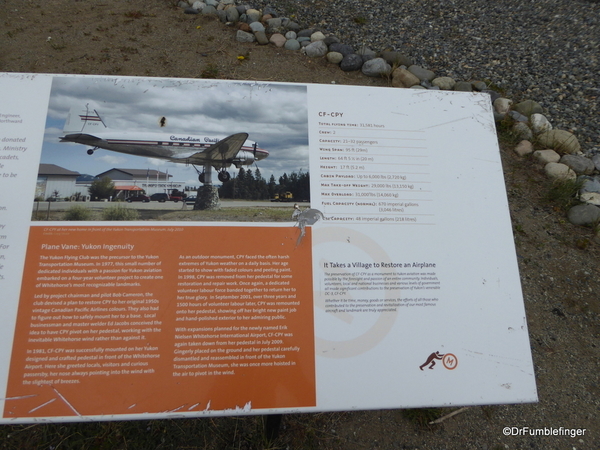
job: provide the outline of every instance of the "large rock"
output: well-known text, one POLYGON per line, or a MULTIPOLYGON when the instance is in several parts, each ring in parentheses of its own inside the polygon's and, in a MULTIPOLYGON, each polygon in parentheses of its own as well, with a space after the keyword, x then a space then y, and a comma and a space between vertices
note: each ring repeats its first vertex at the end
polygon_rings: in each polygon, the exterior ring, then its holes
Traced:
POLYGON ((512 127, 512 132, 518 139, 531 141, 533 138, 533 134, 531 130, 527 124, 522 122, 515 122, 512 127))
POLYGON ((325 55, 328 51, 327 45, 321 40, 318 40, 311 43, 304 48, 307 56, 312 57, 320 57, 325 55))
POLYGON ((265 30, 265 28, 263 24, 259 22, 253 22, 249 24, 250 29, 254 32, 258 32, 260 31, 264 32, 265 30))
POLYGON ((254 9, 249 9, 245 12, 248 23, 258 22, 261 16, 261 14, 258 10, 254 9))
POLYGON ((335 43, 340 43, 339 39, 336 36, 332 35, 328 35, 324 40, 325 44, 329 47, 331 45, 335 43))
POLYGON ((478 91, 483 91, 487 89, 487 85, 485 82, 481 81, 473 81, 472 84, 474 89, 478 91))
POLYGON ((531 129, 536 135, 544 132, 552 130, 552 126, 548 120, 545 116, 541 114, 535 113, 530 116, 531 129))
POLYGON ((595 169, 595 167, 592 161, 584 156, 568 154, 563 156, 560 160, 560 163, 564 164, 570 167, 576 174, 581 175, 589 175, 593 173, 595 169))
POLYGON ((326 57, 328 61, 329 62, 333 64, 338 64, 342 61, 344 57, 341 53, 333 51, 331 51, 327 53, 326 57))
POLYGON ((582 183, 581 190, 580 188, 580 193, 591 192, 596 193, 600 193, 600 176, 593 177, 587 176, 582 176, 578 178, 582 183))
POLYGON ((493 90, 489 89, 485 89, 480 92, 488 94, 490 97, 490 102, 493 104, 497 99, 502 97, 501 94, 493 90))
POLYGON ((395 87, 409 88, 416 85, 419 85, 420 81, 418 77, 417 77, 406 69, 402 68, 398 68, 393 71, 392 76, 392 86, 395 87))
POLYGON ((412 65, 408 67, 408 70, 416 76, 422 81, 424 80, 431 81, 435 78, 435 73, 429 70, 428 70, 416 65, 412 65))
POLYGON ((442 90, 451 90, 455 87, 456 83, 456 82, 453 78, 449 77, 439 77, 432 80, 431 84, 438 87, 442 90))
POLYGON ((514 106, 514 109, 525 116, 529 117, 533 114, 541 114, 543 111, 542 107, 537 102, 530 100, 526 100, 519 103, 514 106))
POLYGON ((263 45, 267 45, 269 42, 269 40, 267 36, 265 31, 258 31, 254 33, 254 35, 258 44, 263 45))
POLYGON ((509 112, 513 102, 512 100, 501 97, 494 100, 493 105, 494 108, 497 113, 502 114, 506 114, 509 112))
POLYGON ((239 19, 239 13, 236 7, 232 6, 225 9, 226 17, 228 22, 237 22, 239 19))
POLYGON ((340 68, 345 71, 351 71, 360 70, 363 64, 363 60, 361 56, 357 54, 351 54, 344 57, 340 63, 340 68))
POLYGON ((285 49, 290 50, 299 50, 301 47, 300 43, 295 39, 288 39, 285 44, 284 47, 285 49))
POLYGON ((533 153, 533 146, 531 142, 527 140, 523 140, 515 147, 514 151, 520 156, 524 156, 533 153))
POLYGON ((560 155, 553 150, 548 149, 544 150, 538 150, 533 153, 533 157, 544 165, 551 162, 558 163, 560 160, 560 155))
POLYGON ((207 6, 202 9, 202 14, 205 15, 212 15, 216 16, 217 14, 217 10, 214 6, 207 4, 207 6))
MULTIPOLYGON (((363 59, 363 60, 367 59, 372 59, 376 57, 377 57, 377 53, 369 48, 370 47, 362 46, 356 53, 364 58, 363 59)), ((388 62, 389 63, 390 62, 386 60, 386 62, 388 62)))
POLYGON ((524 123, 528 123, 529 121, 528 117, 516 111, 512 110, 508 112, 508 116, 512 118, 515 121, 524 123))
POLYGON ((579 199, 583 202, 594 205, 599 206, 600 206, 600 193, 590 192, 586 193, 584 193, 580 195, 579 199))
POLYGON ((236 34, 236 40, 239 42, 254 42, 256 39, 254 35, 250 33, 240 30, 238 30, 236 34))
POLYGON ((413 65, 413 61, 407 56, 398 52, 394 51, 381 51, 381 57, 385 59, 387 63, 393 66, 404 66, 408 67, 413 65))
POLYGON ((464 81, 460 81, 456 83, 454 87, 454 91, 471 92, 473 91, 473 87, 471 83, 469 82, 464 81))
POLYGON ((586 226, 593 226, 597 224, 600 220, 600 208, 591 204, 581 204, 573 207, 568 211, 567 215, 568 219, 572 224, 586 226))
POLYGON ((311 34, 310 38, 311 42, 323 41, 326 37, 322 32, 318 31, 312 34, 311 34))
POLYGON ((283 31, 282 26, 282 19, 280 18, 273 18, 268 20, 267 21, 267 31, 270 33, 279 33, 283 31))
POLYGON ((284 46, 286 42, 286 37, 279 33, 275 33, 270 37, 269 42, 273 44, 277 47, 280 48, 284 46))
POLYGON ((569 180, 576 180, 577 176, 574 171, 564 164, 551 162, 545 165, 544 170, 547 176, 553 180, 558 180, 562 181, 569 180))
POLYGON ((375 58, 364 62, 364 63, 361 69, 363 74, 372 77, 376 77, 388 75, 391 71, 391 66, 382 58, 375 58))
POLYGON ((298 31, 297 35, 299 38, 302 37, 308 37, 310 40, 310 36, 314 33, 314 30, 312 29, 304 29, 299 31, 298 31))
POLYGON ((580 145, 576 137, 570 132, 563 130, 552 130, 540 134, 537 139, 539 144, 544 147, 553 149, 562 154, 574 154, 580 152, 580 145))
POLYGON ((285 18, 282 22, 283 26, 287 29, 296 32, 300 31, 300 29, 301 29, 299 24, 291 20, 287 20, 285 18))
POLYGON ((600 154, 594 154, 591 159, 594 164, 596 168, 596 169, 600 171, 600 154))
POLYGON ((344 56, 351 54, 356 53, 353 48, 352 46, 345 44, 337 43, 333 43, 329 45, 329 51, 332 52, 337 52, 343 55, 344 56))
POLYGON ((237 29, 250 33, 252 32, 252 30, 249 24, 244 22, 238 22, 236 26, 237 28, 237 29))

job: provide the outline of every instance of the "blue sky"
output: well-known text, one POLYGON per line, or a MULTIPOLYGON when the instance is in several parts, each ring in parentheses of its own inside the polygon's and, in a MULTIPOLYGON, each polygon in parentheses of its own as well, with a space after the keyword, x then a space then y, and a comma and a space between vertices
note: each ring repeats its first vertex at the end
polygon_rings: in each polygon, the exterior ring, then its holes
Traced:
MULTIPOLYGON (((162 160, 140 157, 99 149, 91 156, 86 154, 87 146, 59 142, 65 120, 72 105, 84 108, 87 103, 99 113, 109 129, 143 132, 225 136, 240 132, 249 132, 249 138, 270 153, 269 157, 251 166, 252 171, 258 167, 267 181, 272 173, 277 178, 285 172, 308 171, 308 136, 306 87, 302 85, 233 81, 145 78, 72 77, 54 77, 49 104, 41 162, 60 166, 69 170, 95 175, 113 168, 157 169, 174 176, 170 179, 194 186, 199 184, 195 170, 191 167, 162 160), (159 128, 159 119, 163 116, 167 118, 167 127, 159 128)), ((238 171, 232 166, 229 170, 233 177, 238 171)))

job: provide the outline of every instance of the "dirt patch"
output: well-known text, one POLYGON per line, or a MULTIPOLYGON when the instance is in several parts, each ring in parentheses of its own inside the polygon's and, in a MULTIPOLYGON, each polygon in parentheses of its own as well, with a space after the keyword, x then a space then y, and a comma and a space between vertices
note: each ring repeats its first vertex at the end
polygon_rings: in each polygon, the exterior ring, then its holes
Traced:
POLYGON ((2 48, 0 48, 0 71, 14 72, 61 73, 193 78, 211 78, 314 83, 385 86, 389 84, 386 79, 366 77, 359 72, 344 72, 323 58, 315 59, 308 58, 299 52, 235 41, 235 30, 222 24, 216 17, 185 14, 170 1, 141 1, 137 0, 122 2, 111 0, 98 3, 58 0, 51 3, 8 0, 3 8, 2 48))

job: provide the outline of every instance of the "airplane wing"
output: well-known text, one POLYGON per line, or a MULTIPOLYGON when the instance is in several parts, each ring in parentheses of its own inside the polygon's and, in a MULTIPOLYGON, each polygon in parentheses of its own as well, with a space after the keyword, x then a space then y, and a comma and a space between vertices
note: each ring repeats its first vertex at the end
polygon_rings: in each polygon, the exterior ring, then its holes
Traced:
POLYGON ((234 158, 240 150, 248 137, 248 133, 238 133, 229 136, 223 139, 209 147, 186 158, 187 161, 192 164, 203 164, 209 162, 221 163, 234 158))
POLYGON ((93 146, 98 144, 102 139, 95 136, 89 134, 79 133, 71 133, 73 134, 68 134, 59 138, 61 140, 58 142, 72 142, 93 146))

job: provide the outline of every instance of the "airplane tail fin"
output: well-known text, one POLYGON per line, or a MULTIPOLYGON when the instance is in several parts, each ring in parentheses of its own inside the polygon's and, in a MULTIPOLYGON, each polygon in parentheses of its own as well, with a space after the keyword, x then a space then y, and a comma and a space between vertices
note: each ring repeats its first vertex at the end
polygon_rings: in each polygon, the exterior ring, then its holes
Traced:
POLYGON ((62 132, 66 134, 77 133, 91 133, 94 131, 99 131, 107 127, 96 110, 87 105, 84 107, 72 107, 69 112, 62 132))

